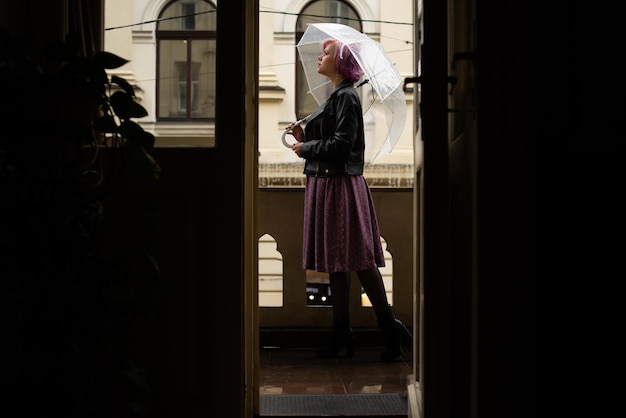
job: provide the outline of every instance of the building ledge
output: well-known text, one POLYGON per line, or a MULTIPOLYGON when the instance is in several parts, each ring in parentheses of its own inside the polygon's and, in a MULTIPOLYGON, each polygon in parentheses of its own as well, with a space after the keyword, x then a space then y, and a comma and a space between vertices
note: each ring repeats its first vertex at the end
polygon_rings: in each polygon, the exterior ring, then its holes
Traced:
MULTIPOLYGON (((414 183, 414 174, 413 165, 409 164, 366 164, 364 171, 364 175, 371 188, 412 188, 414 183)), ((259 164, 259 187, 264 188, 304 188, 306 178, 303 173, 303 163, 283 163, 259 164)))

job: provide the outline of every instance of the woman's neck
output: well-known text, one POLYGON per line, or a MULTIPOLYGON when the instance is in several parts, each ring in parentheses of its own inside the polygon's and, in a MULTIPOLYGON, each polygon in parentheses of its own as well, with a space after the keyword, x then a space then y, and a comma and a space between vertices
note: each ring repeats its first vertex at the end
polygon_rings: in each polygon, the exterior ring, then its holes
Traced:
POLYGON ((336 74, 331 80, 334 90, 335 89, 341 84, 345 81, 345 77, 341 76, 340 74, 336 74))

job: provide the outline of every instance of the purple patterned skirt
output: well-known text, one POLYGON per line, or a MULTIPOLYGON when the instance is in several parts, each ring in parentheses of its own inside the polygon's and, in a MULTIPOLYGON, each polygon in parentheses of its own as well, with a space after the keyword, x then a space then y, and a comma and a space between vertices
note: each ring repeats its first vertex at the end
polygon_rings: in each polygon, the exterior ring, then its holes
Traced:
POLYGON ((384 256, 377 219, 370 190, 363 175, 339 175, 330 177, 307 177, 304 206, 303 257, 303 268, 328 273, 364 270, 385 265, 384 256))

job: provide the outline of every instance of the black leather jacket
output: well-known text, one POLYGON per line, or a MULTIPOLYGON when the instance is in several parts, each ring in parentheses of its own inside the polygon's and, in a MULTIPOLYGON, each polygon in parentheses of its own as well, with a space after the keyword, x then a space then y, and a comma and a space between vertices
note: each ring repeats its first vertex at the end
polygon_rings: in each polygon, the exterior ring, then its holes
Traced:
POLYGON ((311 176, 326 177, 338 174, 363 175, 365 142, 363 119, 360 98, 352 83, 345 81, 334 90, 324 105, 312 114, 305 127, 305 138, 300 150, 301 155, 305 160, 304 174, 311 176))

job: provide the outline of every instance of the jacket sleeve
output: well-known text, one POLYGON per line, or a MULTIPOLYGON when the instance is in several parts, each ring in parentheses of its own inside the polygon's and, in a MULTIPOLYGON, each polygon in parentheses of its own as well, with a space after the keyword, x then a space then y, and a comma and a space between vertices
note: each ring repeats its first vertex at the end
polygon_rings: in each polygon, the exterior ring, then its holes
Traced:
POLYGON ((322 129, 322 138, 304 142, 300 150, 301 156, 307 159, 318 160, 322 161, 327 160, 343 160, 350 152, 354 143, 357 139, 358 121, 362 116, 358 101, 358 97, 354 97, 351 93, 345 92, 334 97, 332 106, 326 106, 323 116, 322 129), (334 123, 334 129, 330 129, 325 125, 329 123, 334 123))

